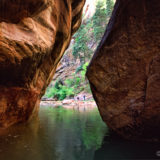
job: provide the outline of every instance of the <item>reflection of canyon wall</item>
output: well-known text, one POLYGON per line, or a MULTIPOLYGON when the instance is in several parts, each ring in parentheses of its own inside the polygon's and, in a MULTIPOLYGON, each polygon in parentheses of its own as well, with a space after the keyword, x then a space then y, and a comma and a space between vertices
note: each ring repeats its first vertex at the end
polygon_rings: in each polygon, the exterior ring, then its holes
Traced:
POLYGON ((113 13, 105 34, 89 66, 87 75, 89 79, 93 93, 103 119, 109 127, 126 138, 135 138, 143 136, 143 138, 155 136, 159 138, 160 128, 160 60, 160 2, 159 0, 154 0, 150 1, 146 0, 117 0, 113 13))
POLYGON ((78 28, 81 22, 81 17, 83 5, 85 0, 25 0, 21 1, 17 0, 1 0, 0 3, 0 76, 0 127, 6 127, 21 121, 27 120, 37 107, 41 97, 44 93, 47 86, 50 82, 56 69, 58 63, 69 43, 72 35, 78 28))

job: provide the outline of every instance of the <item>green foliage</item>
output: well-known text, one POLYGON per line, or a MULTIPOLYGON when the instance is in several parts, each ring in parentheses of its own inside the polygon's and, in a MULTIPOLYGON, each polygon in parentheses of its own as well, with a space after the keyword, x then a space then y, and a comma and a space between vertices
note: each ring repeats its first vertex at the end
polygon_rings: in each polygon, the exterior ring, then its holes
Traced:
POLYGON ((57 80, 55 83, 54 87, 52 87, 48 88, 46 93, 45 96, 45 97, 50 98, 57 98, 58 100, 62 100, 66 98, 66 97, 70 97, 75 95, 81 92, 81 91, 86 89, 87 91, 89 90, 89 86, 84 85, 85 81, 85 76, 88 64, 88 62, 86 62, 86 63, 82 65, 82 67, 81 76, 79 76, 75 74, 73 74, 73 78, 71 79, 67 79, 63 82, 65 83, 63 85, 62 80, 57 80))
POLYGON ((75 72, 72 76, 74 78, 67 79, 63 82, 60 80, 56 81, 55 86, 50 88, 48 88, 47 92, 44 96, 50 98, 52 97, 61 100, 65 99, 66 97, 70 97, 79 93, 84 90, 90 93, 90 88, 88 84, 86 82, 85 76, 88 64, 88 62, 91 58, 94 51, 94 50, 100 41, 102 37, 109 19, 111 15, 113 8, 114 3, 113 0, 97 0, 96 3, 96 9, 94 14, 91 18, 84 21, 77 32, 74 36, 74 42, 72 48, 73 49, 72 53, 75 59, 79 59, 81 64, 80 67, 77 68, 75 72))
POLYGON ((75 70, 75 74, 76 74, 82 70, 83 69, 83 65, 79 65, 81 66, 77 67, 76 72, 75 70))
POLYGON ((65 81, 65 82, 68 87, 72 87, 74 84, 74 79, 68 79, 66 80, 65 81))
POLYGON ((50 98, 54 97, 57 93, 58 92, 57 88, 53 87, 49 88, 48 87, 47 93, 46 91, 45 97, 50 98))
POLYGON ((92 19, 93 19, 93 28, 95 40, 97 40, 99 42, 104 33, 104 32, 106 25, 106 21, 107 17, 106 13, 105 2, 102 0, 98 0, 100 1, 97 1, 96 7, 96 11, 92 19))
POLYGON ((61 100, 65 99, 67 96, 71 96, 74 95, 73 90, 72 88, 68 88, 67 86, 60 85, 60 89, 58 90, 57 95, 58 99, 61 100))
POLYGON ((113 0, 106 0, 106 14, 108 18, 110 17, 113 9, 114 4, 113 0))
POLYGON ((73 51, 72 53, 75 59, 78 59, 76 58, 80 59, 81 64, 84 64, 86 61, 87 58, 88 60, 91 56, 92 51, 91 50, 88 46, 87 43, 88 43, 88 39, 87 34, 89 27, 89 22, 88 25, 82 24, 79 29, 79 30, 75 35, 75 42, 73 47, 73 51))
POLYGON ((74 36, 75 41, 73 47, 73 51, 72 53, 75 59, 79 59, 82 65, 86 62, 90 60, 94 51, 92 48, 91 42, 92 43, 97 45, 95 46, 97 46, 103 35, 106 27, 106 25, 108 22, 108 20, 111 15, 114 3, 112 0, 97 0, 96 5, 96 9, 95 13, 92 18, 88 19, 87 21, 83 22, 76 34, 74 36), (94 43, 93 41, 94 39, 94 43))
POLYGON ((58 100, 62 100, 66 98, 68 96, 72 96, 74 95, 73 88, 70 88, 69 84, 66 86, 61 84, 61 81, 56 81, 55 85, 53 86, 55 87, 52 87, 48 88, 47 93, 46 91, 45 97, 50 98, 57 98, 58 100))
POLYGON ((86 70, 87 72, 87 67, 89 63, 87 61, 82 67, 81 76, 83 81, 85 80, 86 70))

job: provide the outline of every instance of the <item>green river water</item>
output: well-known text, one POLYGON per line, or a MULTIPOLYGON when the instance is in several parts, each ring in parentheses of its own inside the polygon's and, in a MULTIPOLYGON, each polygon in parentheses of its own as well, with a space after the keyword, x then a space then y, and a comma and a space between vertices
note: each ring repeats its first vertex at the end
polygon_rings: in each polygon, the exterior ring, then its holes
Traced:
POLYGON ((132 159, 130 160, 139 159, 160 159, 160 143, 141 143, 135 142, 125 141, 119 138, 110 136, 107 126, 102 121, 97 108, 90 110, 85 110, 81 111, 77 109, 65 109, 62 107, 56 107, 56 108, 48 106, 41 106, 40 109, 39 115, 37 118, 26 124, 20 124, 12 127, 7 130, 4 135, 0 136, 0 160, 97 160, 132 159))

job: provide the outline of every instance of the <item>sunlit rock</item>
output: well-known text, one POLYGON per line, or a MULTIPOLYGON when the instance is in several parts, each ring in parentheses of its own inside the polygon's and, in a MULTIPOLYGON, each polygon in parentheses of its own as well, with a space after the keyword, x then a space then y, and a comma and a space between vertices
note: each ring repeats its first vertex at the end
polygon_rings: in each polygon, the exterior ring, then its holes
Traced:
POLYGON ((140 139, 140 140, 153 138, 155 140, 160 138, 160 46, 159 48, 160 40, 160 0, 154 0, 151 1, 147 0, 117 0, 112 16, 104 36, 89 66, 87 76, 90 82, 93 94, 100 111, 102 117, 109 127, 125 138, 134 139, 140 139))
POLYGON ((13 0, 1 0, 0 3, 0 127, 7 127, 15 123, 27 120, 33 113, 38 108, 40 99, 44 93, 54 74, 57 66, 65 50, 70 43, 71 37, 80 25, 81 21, 82 10, 85 0, 13 0))

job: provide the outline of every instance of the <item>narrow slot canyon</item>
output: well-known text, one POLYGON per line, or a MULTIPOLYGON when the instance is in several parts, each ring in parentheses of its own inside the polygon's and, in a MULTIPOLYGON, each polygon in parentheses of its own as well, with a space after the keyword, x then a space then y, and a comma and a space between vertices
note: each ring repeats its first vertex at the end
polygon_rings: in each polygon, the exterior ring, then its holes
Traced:
POLYGON ((82 0, 2 0, 0 2, 0 159, 9 160, 33 160, 69 160, 138 159, 158 159, 160 156, 160 125, 160 57, 159 53, 160 49, 159 45, 160 39, 160 1, 155 0, 82 0))

